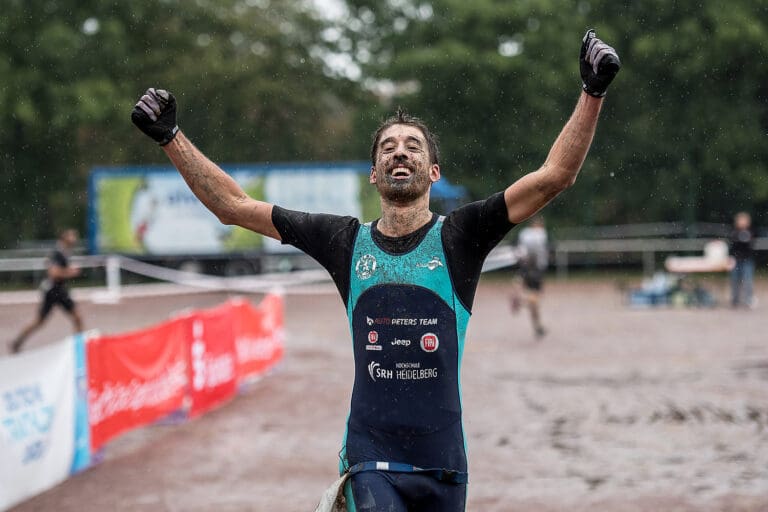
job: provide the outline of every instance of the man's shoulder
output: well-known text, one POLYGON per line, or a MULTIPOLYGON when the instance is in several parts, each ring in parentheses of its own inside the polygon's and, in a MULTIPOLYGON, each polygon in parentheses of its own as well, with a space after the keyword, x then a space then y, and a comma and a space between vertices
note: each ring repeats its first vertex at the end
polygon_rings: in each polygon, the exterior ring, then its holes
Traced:
POLYGON ((351 228, 355 229, 359 226, 360 222, 356 217, 348 215, 342 215, 327 213, 313 213, 302 211, 289 209, 278 206, 274 206, 272 216, 273 222, 279 230, 282 225, 289 224, 296 228, 307 228, 315 230, 319 229, 326 230, 324 229, 337 230, 347 228, 351 228))
POLYGON ((453 227, 463 230, 473 231, 483 224, 503 225, 507 230, 513 226, 508 220, 506 204, 503 191, 492 194, 487 198, 467 203, 456 208, 445 216, 445 223, 449 227, 453 227))
POLYGON ((300 219, 300 221, 305 221, 320 220, 328 222, 351 223, 355 222, 359 223, 359 221, 356 217, 349 215, 344 215, 329 213, 314 213, 301 210, 296 210, 287 208, 277 205, 273 205, 272 216, 279 218, 285 218, 300 219))
POLYGON ((352 244, 361 222, 354 216, 323 213, 312 213, 282 208, 276 206, 273 210, 273 224, 280 234, 283 242, 294 246, 315 256, 333 249, 342 249, 352 244))

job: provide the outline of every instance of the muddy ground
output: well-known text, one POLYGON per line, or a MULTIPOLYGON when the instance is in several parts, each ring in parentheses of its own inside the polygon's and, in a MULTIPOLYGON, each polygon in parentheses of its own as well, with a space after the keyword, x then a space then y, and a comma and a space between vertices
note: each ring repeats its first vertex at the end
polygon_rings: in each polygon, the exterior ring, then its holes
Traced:
MULTIPOLYGON (((767 511, 768 501, 768 299, 755 310, 706 309, 633 310, 627 307, 612 281, 548 281, 543 314, 550 334, 536 342, 525 314, 512 315, 508 306, 509 281, 499 277, 481 282, 469 331, 463 370, 465 421, 470 460, 469 511, 767 511)), ((177 511, 312 511, 325 487, 336 478, 337 455, 344 428, 352 380, 351 350, 343 306, 331 286, 319 286, 314 293, 286 296, 287 353, 279 369, 219 410, 186 424, 154 426, 125 435, 108 446, 103 463, 12 509, 16 512, 177 511)), ((89 327, 98 327, 104 332, 120 332, 152 324, 177 309, 215 305, 227 295, 209 293, 125 300, 118 306, 92 304, 81 294, 81 305, 89 327)), ((0 340, 8 340, 34 309, 33 304, 0 304, 0 340)), ((69 329, 66 319, 58 312, 44 330, 29 341, 30 348, 57 339, 69 329)), ((768 298, 768 283, 759 283, 758 294, 768 298)))

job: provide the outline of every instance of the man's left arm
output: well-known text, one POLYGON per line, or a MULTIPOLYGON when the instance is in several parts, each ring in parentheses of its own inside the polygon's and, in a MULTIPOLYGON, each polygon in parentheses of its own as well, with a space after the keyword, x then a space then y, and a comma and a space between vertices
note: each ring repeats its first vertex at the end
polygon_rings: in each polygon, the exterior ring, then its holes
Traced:
POLYGON ((620 61, 614 49, 595 37, 595 31, 589 30, 584 36, 580 56, 580 65, 583 84, 583 89, 573 113, 554 143, 543 165, 539 169, 524 176, 506 189, 504 195, 509 221, 518 224, 529 218, 564 190, 574 183, 583 163, 593 138, 604 96, 608 86, 620 68, 620 61))

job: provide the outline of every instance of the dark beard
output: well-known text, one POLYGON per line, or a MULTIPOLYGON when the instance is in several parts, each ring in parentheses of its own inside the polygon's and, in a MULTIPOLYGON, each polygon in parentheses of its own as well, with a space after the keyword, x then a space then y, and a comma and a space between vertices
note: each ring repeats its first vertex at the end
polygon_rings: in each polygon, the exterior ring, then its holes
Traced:
POLYGON ((418 199, 428 192, 431 183, 426 174, 415 172, 408 181, 395 180, 391 174, 384 174, 381 179, 377 180, 376 187, 382 198, 390 202, 397 203, 410 203, 418 199))

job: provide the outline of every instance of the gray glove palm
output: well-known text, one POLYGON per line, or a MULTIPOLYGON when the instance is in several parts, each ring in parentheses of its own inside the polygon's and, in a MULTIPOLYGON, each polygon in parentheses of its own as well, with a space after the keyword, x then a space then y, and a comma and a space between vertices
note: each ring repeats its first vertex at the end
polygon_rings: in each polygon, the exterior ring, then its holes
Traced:
POLYGON ((614 48, 597 38, 593 29, 589 29, 584 36, 580 54, 580 70, 583 83, 583 90, 592 96, 599 97, 605 96, 607 88, 618 72, 621 66, 618 55, 614 48))
POLYGON ((149 88, 136 104, 131 115, 132 122, 144 133, 163 146, 171 142, 179 130, 176 120, 176 101, 173 95, 166 90, 149 88))

